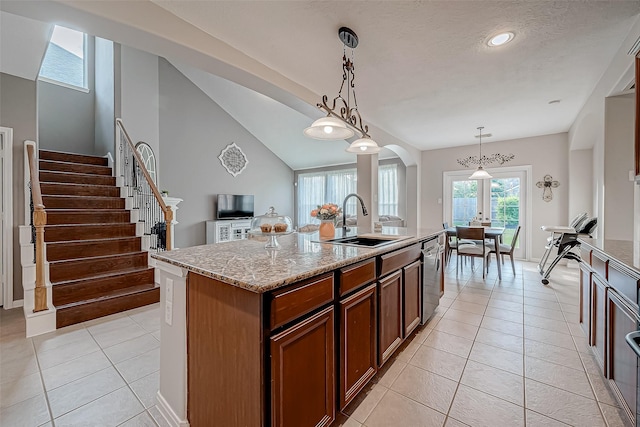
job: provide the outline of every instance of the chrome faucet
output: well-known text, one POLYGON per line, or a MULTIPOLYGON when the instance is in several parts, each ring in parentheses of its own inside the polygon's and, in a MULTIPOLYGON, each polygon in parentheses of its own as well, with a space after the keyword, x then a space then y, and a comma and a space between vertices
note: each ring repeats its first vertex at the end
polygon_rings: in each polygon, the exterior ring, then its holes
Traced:
POLYGON ((343 237, 345 236, 347 231, 349 231, 349 230, 346 224, 346 206, 347 200, 351 197, 356 197, 360 202, 362 209, 363 216, 367 216, 369 214, 368 213, 367 209, 363 200, 359 195, 355 193, 351 193, 346 196, 343 202, 342 210, 343 214, 343 227, 342 225, 343 233, 343 237))

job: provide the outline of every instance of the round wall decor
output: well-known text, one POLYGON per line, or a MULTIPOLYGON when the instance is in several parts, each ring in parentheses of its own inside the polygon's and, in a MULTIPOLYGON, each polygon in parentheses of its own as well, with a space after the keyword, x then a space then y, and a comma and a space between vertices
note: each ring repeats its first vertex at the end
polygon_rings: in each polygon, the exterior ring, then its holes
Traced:
POLYGON ((246 156, 241 149, 241 148, 234 143, 232 143, 223 149, 221 153, 218 157, 225 168, 229 173, 235 177, 241 173, 246 167, 249 162, 246 156))

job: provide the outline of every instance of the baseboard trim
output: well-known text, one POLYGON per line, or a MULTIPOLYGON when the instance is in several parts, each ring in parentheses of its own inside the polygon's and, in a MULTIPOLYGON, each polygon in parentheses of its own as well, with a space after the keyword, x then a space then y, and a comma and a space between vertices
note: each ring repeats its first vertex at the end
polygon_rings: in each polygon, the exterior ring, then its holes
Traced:
POLYGON ((158 402, 157 406, 159 411, 165 420, 170 426, 175 427, 190 427, 188 420, 181 420, 175 412, 170 406, 166 400, 158 390, 156 397, 158 402))
POLYGON ((56 330, 56 311, 55 306, 46 310, 33 313, 30 309, 23 307, 26 321, 26 336, 27 338, 39 335, 56 330))

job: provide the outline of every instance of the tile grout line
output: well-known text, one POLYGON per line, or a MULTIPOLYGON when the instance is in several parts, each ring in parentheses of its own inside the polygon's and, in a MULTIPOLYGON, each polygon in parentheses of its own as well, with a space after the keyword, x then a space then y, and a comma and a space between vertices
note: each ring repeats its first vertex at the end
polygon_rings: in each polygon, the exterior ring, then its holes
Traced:
MULTIPOLYGON (((45 386, 44 380, 40 363, 33 339, 34 338, 29 338, 35 355, 36 361, 38 367, 38 371, 42 387, 49 416, 52 426, 55 427, 55 422, 51 408, 48 393, 45 386)), ((41 423, 40 425, 45 424, 41 423)))

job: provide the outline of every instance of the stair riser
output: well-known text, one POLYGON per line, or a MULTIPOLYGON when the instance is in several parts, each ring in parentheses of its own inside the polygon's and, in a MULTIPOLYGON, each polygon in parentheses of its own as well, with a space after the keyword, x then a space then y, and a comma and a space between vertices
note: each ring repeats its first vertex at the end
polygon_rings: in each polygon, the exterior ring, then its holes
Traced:
POLYGON ((56 314, 56 326, 59 328, 127 310, 159 302, 160 296, 160 292, 159 288, 153 288, 141 293, 105 300, 67 308, 58 308, 56 314))
POLYGON ((76 163, 96 165, 103 166, 108 166, 108 159, 104 157, 93 156, 77 154, 48 151, 44 150, 39 150, 39 160, 51 160, 56 161, 76 163))
POLYGON ((50 264, 50 281, 53 283, 64 281, 82 279, 112 271, 131 268, 147 266, 148 256, 146 252, 141 254, 129 255, 123 255, 102 259, 98 261, 92 258, 79 260, 64 261, 50 264))
POLYGON ((40 173, 39 178, 41 182, 51 182, 72 183, 96 185, 116 185, 116 178, 111 176, 97 175, 85 175, 69 173, 46 171, 41 170, 40 173))
POLYGON ((42 171, 54 171, 69 172, 111 176, 111 168, 102 166, 88 165, 72 163, 57 162, 44 160, 39 160, 39 169, 42 171))
POLYGON ((61 195, 84 196, 111 197, 120 197, 120 189, 116 187, 110 186, 77 185, 53 184, 45 183, 41 183, 41 191, 43 195, 61 195))
POLYGON ((136 224, 110 224, 108 225, 84 225, 57 227, 55 226, 47 226, 45 229, 45 242, 55 242, 75 240, 97 239, 121 237, 134 237, 136 234, 136 224))
POLYGON ((89 197, 79 197, 43 196, 43 203, 47 209, 125 209, 125 199, 117 198, 96 199, 89 197))
POLYGON ((147 284, 151 287, 154 282, 154 270, 150 268, 149 269, 117 276, 98 279, 87 279, 67 284, 61 284, 52 286, 52 291, 53 305, 58 306, 95 298, 108 292, 134 286, 147 284))
POLYGON ((121 254, 141 251, 141 239, 138 237, 124 240, 114 240, 92 241, 85 243, 71 243, 67 242, 53 243, 48 243, 46 252, 48 261, 53 261, 68 260, 80 258, 121 254))
POLYGON ((47 225, 68 224, 87 224, 110 223, 130 223, 130 214, 128 211, 114 212, 101 212, 97 211, 85 212, 67 212, 63 211, 47 210, 47 225))

